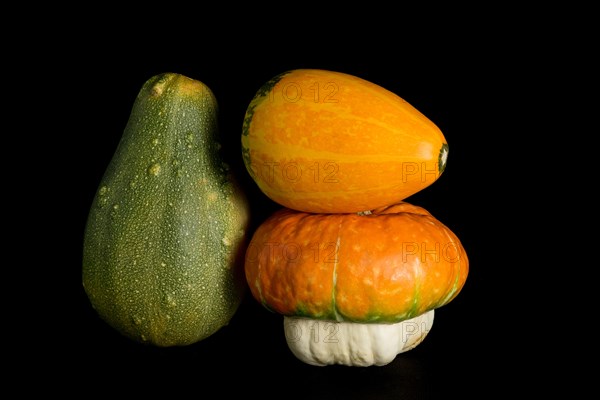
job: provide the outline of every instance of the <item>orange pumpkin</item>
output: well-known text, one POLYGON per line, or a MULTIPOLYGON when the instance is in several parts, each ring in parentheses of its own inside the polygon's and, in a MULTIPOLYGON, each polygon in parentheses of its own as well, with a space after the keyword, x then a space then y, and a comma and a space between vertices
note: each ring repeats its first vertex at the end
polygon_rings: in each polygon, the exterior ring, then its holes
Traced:
POLYGON ((397 322, 413 318, 450 302, 463 289, 468 273, 468 259, 462 244, 453 232, 423 208, 404 202, 362 214, 319 214, 302 212, 285 208, 278 210, 261 224, 255 232, 246 253, 245 273, 253 297, 270 310, 285 315, 340 321, 380 323, 397 322))
POLYGON ((261 87, 247 108, 242 131, 242 153, 246 168, 258 186, 268 197, 287 208, 316 213, 350 213, 370 210, 399 202, 434 183, 444 170, 448 153, 448 145, 440 129, 419 111, 399 96, 378 85, 355 76, 333 71, 314 69, 297 69, 280 74, 261 87))

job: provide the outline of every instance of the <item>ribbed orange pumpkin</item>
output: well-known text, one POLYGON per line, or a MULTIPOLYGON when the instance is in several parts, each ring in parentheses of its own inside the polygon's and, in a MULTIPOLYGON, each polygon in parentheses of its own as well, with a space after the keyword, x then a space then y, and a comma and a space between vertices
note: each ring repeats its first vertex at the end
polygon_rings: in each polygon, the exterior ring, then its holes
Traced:
POLYGON ((380 86, 358 77, 340 72, 316 69, 297 69, 280 74, 261 87, 247 108, 242 131, 242 152, 246 167, 260 189, 270 198, 283 206, 301 211, 320 213, 348 213, 365 211, 397 203, 434 183, 444 170, 448 153, 448 145, 440 129, 429 119, 399 96, 380 86))
POLYGON ((468 274, 468 259, 462 244, 453 232, 423 208, 404 202, 374 210, 369 214, 323 214, 307 213, 284 208, 275 212, 257 228, 246 253, 245 264, 246 277, 253 296, 267 308, 280 314, 338 321, 383 323, 403 321, 447 304, 462 290, 468 274))

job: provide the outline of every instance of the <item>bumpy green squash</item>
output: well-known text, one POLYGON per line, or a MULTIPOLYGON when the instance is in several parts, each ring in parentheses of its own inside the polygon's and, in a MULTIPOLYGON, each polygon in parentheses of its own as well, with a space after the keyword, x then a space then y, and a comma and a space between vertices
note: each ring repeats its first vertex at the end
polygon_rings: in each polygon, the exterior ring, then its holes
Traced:
POLYGON ((188 345, 203 340, 228 324, 237 310, 246 290, 243 265, 249 219, 249 204, 245 193, 219 152, 218 105, 213 92, 203 83, 179 74, 165 73, 153 77, 144 84, 135 100, 131 114, 115 153, 106 170, 92 204, 85 229, 82 274, 83 285, 91 303, 102 319, 126 336, 138 341, 163 347, 188 345))

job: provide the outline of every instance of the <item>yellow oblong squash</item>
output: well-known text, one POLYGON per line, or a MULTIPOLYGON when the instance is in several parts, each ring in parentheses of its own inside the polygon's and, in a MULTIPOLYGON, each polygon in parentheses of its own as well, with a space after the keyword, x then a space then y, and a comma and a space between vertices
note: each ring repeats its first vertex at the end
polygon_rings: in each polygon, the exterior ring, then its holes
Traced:
POLYGON ((296 69, 279 74, 264 84, 258 91, 247 108, 242 129, 242 150, 245 166, 262 192, 272 200, 288 208, 306 212, 329 213, 361 212, 397 203, 429 186, 438 179, 444 170, 448 153, 448 144, 441 130, 417 109, 396 94, 376 84, 350 74, 320 69, 296 69))

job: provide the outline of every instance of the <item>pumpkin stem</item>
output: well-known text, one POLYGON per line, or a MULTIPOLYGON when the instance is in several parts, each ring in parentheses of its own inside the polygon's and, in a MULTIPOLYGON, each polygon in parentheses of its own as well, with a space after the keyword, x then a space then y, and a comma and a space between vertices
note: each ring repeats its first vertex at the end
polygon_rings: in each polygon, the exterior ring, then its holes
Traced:
POLYGON ((449 147, 447 143, 444 143, 441 148, 440 151, 438 158, 438 169, 440 175, 445 169, 448 155, 449 151, 449 147))

